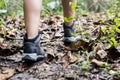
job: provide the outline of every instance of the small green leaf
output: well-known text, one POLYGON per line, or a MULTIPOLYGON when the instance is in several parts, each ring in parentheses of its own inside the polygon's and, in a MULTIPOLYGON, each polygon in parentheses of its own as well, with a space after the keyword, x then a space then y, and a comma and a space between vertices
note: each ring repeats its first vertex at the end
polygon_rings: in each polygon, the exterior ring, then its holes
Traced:
POLYGON ((120 30, 117 26, 116 28, 116 32, 120 33, 120 30))
POLYGON ((120 26, 120 18, 115 18, 114 21, 116 24, 116 26, 120 26))
POLYGON ((101 30, 104 31, 108 29, 106 27, 102 27, 101 30))
POLYGON ((112 37, 109 42, 111 46, 115 46, 114 47, 118 46, 118 43, 115 38, 112 37))
POLYGON ((119 70, 117 72, 120 76, 120 70, 119 70))
POLYGON ((90 61, 84 61, 82 64, 82 69, 88 71, 90 63, 90 61))
POLYGON ((120 17, 120 11, 118 14, 118 17, 120 17))
POLYGON ((83 34, 85 35, 89 33, 89 31, 84 31, 83 34))
POLYGON ((76 2, 72 2, 71 7, 72 5, 72 11, 75 11, 77 3, 76 2))

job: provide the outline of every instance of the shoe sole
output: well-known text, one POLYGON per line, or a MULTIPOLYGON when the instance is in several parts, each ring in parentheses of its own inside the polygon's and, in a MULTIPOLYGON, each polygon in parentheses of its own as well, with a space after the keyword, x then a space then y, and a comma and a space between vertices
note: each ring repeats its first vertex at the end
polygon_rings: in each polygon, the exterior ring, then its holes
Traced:
POLYGON ((22 58, 23 60, 28 61, 38 61, 44 59, 45 56, 43 55, 38 55, 35 53, 29 53, 31 54, 27 53, 23 53, 22 58))
POLYGON ((72 43, 76 42, 81 39, 79 38, 81 37, 77 36, 75 37, 64 37, 63 41, 64 43, 64 45, 68 46, 72 43))

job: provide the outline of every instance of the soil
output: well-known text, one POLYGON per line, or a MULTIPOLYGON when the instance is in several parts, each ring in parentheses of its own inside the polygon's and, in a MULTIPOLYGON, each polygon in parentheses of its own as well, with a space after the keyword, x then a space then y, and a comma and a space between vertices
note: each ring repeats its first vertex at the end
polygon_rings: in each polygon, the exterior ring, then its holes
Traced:
MULTIPOLYGON (((58 15, 51 15, 51 17, 45 17, 41 18, 41 24, 39 28, 40 31, 43 31, 43 34, 41 38, 41 47, 45 50, 46 54, 46 56, 44 60, 36 62, 26 62, 22 60, 23 46, 23 37, 25 33, 24 24, 24 20, 22 16, 16 17, 11 19, 10 17, 5 18, 4 23, 4 27, 1 28, 0 35, 1 36, 0 41, 0 77, 2 74, 3 78, 4 79, 0 79, 1 80, 120 80, 120 75, 115 73, 116 74, 112 74, 116 71, 120 69, 119 64, 120 66, 120 57, 119 59, 120 53, 120 49, 119 45, 118 47, 114 49, 107 48, 109 49, 102 49, 107 53, 107 57, 103 55, 103 59, 98 58, 98 55, 94 53, 94 50, 99 42, 95 42, 94 39, 98 38, 99 28, 99 27, 107 25, 105 22, 104 24, 98 21, 101 19, 106 19, 105 14, 99 15, 101 14, 96 14, 96 16, 94 15, 84 16, 78 16, 78 19, 76 19, 77 29, 78 32, 83 31, 90 31, 90 35, 83 35, 81 36, 82 40, 79 41, 81 42, 71 44, 69 48, 69 46, 65 46, 62 40, 63 40, 63 29, 62 25, 63 19, 58 15), (104 62, 108 63, 111 67, 103 67, 99 66, 99 63, 92 62, 93 59, 104 62), (88 41, 83 38, 90 37, 91 37, 93 41, 88 41), (111 56, 110 52, 112 53, 116 53, 111 56), (113 70, 113 73, 110 73, 111 70, 113 70), (9 71, 7 72, 5 74, 5 71, 9 71), (7 74, 8 76, 5 75, 7 74)), ((119 38, 117 42, 120 42, 119 38)), ((107 42, 103 42, 106 44, 107 46, 107 42)), ((101 49, 101 48, 102 47, 98 48, 101 49)), ((99 44, 102 45, 104 44, 99 44)))

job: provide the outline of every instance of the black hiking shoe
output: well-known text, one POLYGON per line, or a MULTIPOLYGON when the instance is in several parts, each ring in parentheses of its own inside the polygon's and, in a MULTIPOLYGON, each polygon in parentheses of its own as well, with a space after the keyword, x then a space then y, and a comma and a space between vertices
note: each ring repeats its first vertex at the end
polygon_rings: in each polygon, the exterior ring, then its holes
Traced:
POLYGON ((76 42, 81 38, 77 35, 73 36, 72 34, 76 33, 75 32, 75 24, 74 23, 70 26, 66 26, 64 22, 63 26, 64 30, 64 37, 63 41, 66 46, 67 44, 67 46, 74 42, 76 42))
POLYGON ((44 51, 40 46, 40 42, 41 34, 38 34, 38 35, 37 39, 33 42, 29 42, 25 41, 28 39, 26 38, 28 37, 24 36, 24 47, 23 60, 30 61, 36 61, 43 60, 45 56, 45 52, 44 51))

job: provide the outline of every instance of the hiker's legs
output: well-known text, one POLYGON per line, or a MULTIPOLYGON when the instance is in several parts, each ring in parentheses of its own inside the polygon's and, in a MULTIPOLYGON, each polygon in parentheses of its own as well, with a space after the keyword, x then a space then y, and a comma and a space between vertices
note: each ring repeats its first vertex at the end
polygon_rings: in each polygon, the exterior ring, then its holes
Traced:
POLYGON ((74 0, 62 0, 63 9, 64 15, 64 21, 67 26, 71 26, 73 23, 73 21, 75 14, 76 2, 78 1, 74 0), (70 20, 70 18, 71 18, 71 19, 70 20), (66 19, 67 19, 67 20, 66 21, 66 19))
POLYGON ((77 0, 62 0, 63 10, 64 18, 64 22, 63 26, 64 30, 64 40, 63 40, 66 45, 69 45, 70 43, 78 41, 79 37, 80 36, 72 36, 72 32, 73 33, 77 32, 75 30, 75 25, 73 21, 75 16, 75 10, 77 2, 77 0))
POLYGON ((23 59, 26 60, 33 61, 37 61, 42 59, 46 56, 43 54, 45 54, 44 50, 40 47, 40 42, 41 34, 38 33, 38 29, 40 21, 40 11, 42 3, 42 0, 24 0, 24 6, 25 22, 25 26, 27 34, 27 35, 24 36, 24 46, 23 59))
POLYGON ((24 0, 24 8, 25 22, 25 26, 27 34, 28 39, 32 39, 36 37, 38 34, 38 29, 40 22, 40 11, 42 3, 42 0, 24 0))

